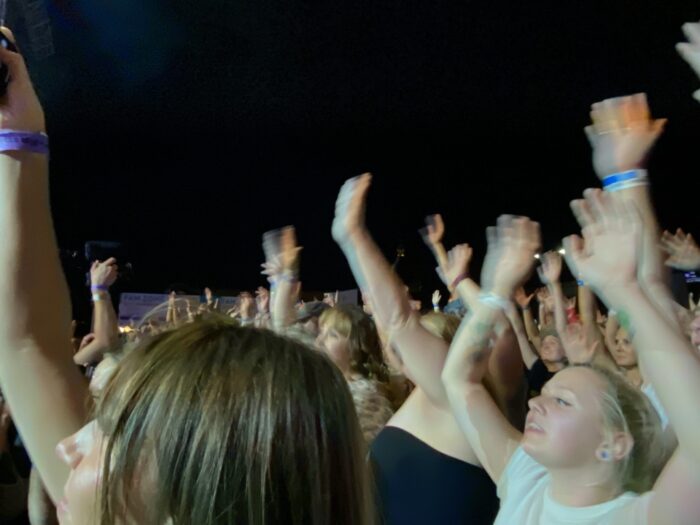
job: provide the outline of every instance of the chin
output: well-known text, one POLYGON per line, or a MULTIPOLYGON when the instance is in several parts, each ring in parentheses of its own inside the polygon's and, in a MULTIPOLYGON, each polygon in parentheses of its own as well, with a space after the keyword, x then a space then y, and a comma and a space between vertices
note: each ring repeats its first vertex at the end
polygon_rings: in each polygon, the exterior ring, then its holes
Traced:
POLYGON ((521 445, 523 449, 523 451, 539 463, 543 464, 543 460, 541 452, 542 448, 541 444, 534 443, 534 440, 524 436, 521 441, 521 445))

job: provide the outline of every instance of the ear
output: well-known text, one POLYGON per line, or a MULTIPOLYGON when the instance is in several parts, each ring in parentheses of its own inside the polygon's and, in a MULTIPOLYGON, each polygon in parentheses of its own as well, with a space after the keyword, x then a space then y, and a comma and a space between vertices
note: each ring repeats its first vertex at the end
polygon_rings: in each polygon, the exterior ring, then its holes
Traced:
POLYGON ((607 439, 602 443, 596 451, 596 456, 600 461, 609 462, 618 462, 623 460, 631 453, 634 446, 634 440, 630 434, 623 432, 615 432, 607 439))

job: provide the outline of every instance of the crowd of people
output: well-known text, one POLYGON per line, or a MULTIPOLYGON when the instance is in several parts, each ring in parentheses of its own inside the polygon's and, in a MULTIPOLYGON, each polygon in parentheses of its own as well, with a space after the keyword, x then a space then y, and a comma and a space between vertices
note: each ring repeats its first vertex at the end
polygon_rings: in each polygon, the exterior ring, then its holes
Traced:
MULTIPOLYGON (((470 269, 472 247, 461 243, 448 251, 442 243, 445 225, 440 215, 429 217, 422 233, 445 289, 433 294, 433 309, 422 311, 372 238, 364 219, 372 175, 353 177, 340 188, 331 230, 362 293, 362 305, 342 304, 332 295, 313 302, 300 303, 300 249, 291 225, 263 235, 263 273, 271 286, 242 294, 235 308, 222 309, 210 289, 198 306, 171 293, 169 301, 128 331, 120 328, 109 290, 119 276, 116 259, 93 262, 90 272, 93 311, 92 332, 81 340, 73 337, 69 296, 59 260, 48 196, 48 150, 44 114, 21 55, 0 46, 0 58, 12 76, 0 106, 0 271, 6 278, 0 283, 0 522, 18 524, 25 514, 31 524, 283 524, 310 525, 433 524, 562 525, 665 524, 698 525, 700 516, 700 305, 674 296, 668 284, 668 269, 700 270, 700 249, 691 234, 661 232, 651 200, 651 177, 645 163, 666 122, 652 117, 644 94, 609 99, 592 105, 588 135, 600 189, 588 189, 570 205, 582 231, 563 240, 563 250, 541 253, 540 225, 527 217, 503 215, 486 232, 488 246, 479 280, 470 269), (535 269, 543 286, 529 294, 523 287, 535 269), (562 282, 565 263, 576 283, 562 282), (446 307, 440 305, 442 292, 450 296, 446 307)), ((684 25, 689 40, 677 49, 700 76, 700 24, 684 25)))

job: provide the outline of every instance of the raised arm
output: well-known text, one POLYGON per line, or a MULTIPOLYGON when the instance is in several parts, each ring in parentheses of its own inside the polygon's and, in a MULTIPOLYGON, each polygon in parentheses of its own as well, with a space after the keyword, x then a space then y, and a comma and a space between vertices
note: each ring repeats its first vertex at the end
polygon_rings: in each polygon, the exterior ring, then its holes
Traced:
POLYGON ((73 359, 76 364, 86 366, 99 362, 106 351, 116 343, 119 337, 119 328, 117 316, 113 306, 109 292, 109 287, 116 281, 118 270, 116 259, 111 258, 103 262, 96 261, 92 264, 90 273, 91 279, 91 287, 93 306, 93 330, 94 338, 89 344, 82 348, 75 354, 73 359))
POLYGON ((268 276, 273 288, 271 315, 272 325, 275 330, 282 330, 294 324, 296 317, 295 305, 299 295, 299 272, 301 247, 297 246, 295 227, 288 226, 281 229, 266 233, 263 238, 264 249, 267 259, 263 266, 263 273, 268 276))
POLYGON ((453 413, 484 468, 495 482, 499 480, 502 472, 519 443, 521 435, 505 418, 483 384, 489 360, 489 341, 501 309, 506 307, 515 290, 527 276, 531 269, 534 254, 539 246, 539 226, 525 218, 504 216, 499 219, 497 232, 493 241, 489 243, 489 251, 482 274, 482 288, 489 291, 480 296, 479 304, 463 322, 451 346, 450 351, 442 376, 453 413))
POLYGON ((447 344, 440 338, 434 336, 421 326, 418 313, 413 311, 403 285, 375 243, 365 225, 366 196, 371 182, 371 175, 365 174, 349 180, 342 186, 337 201, 332 235, 346 256, 353 274, 361 289, 369 294, 374 315, 377 321, 386 331, 390 342, 398 350, 405 369, 436 405, 447 407, 446 393, 439 379, 447 351, 447 344))
MULTIPOLYGON (((60 500, 69 469, 56 455, 55 448, 61 439, 76 432, 84 424, 87 387, 71 359, 71 309, 67 285, 60 265, 49 205, 48 160, 46 155, 25 151, 2 151, 0 156, 0 273, 3 277, 0 283, 0 384, 15 416, 15 422, 33 461, 39 470, 54 501, 60 500)), ((0 102, 0 129, 34 133, 45 132, 43 111, 32 86, 22 56, 0 47, 0 60, 8 66, 11 79, 7 94, 0 102)))
MULTIPOLYGON (((660 231, 650 194, 649 178, 645 167, 651 150, 663 131, 666 119, 652 119, 645 94, 641 93, 632 96, 609 99, 593 105, 591 111, 592 125, 585 129, 592 147, 594 169, 610 197, 621 202, 633 202, 641 217, 643 242, 640 254, 640 263, 637 268, 640 285, 644 287, 646 294, 669 321, 678 324, 675 314, 672 295, 668 287, 669 276, 659 244, 660 231)), ((584 201, 576 212, 584 214, 590 213, 584 201)))
POLYGON ((566 242, 583 277, 608 304, 625 314, 629 320, 639 360, 667 412, 678 439, 678 449, 655 485, 649 508, 649 525, 675 524, 692 525, 700 522, 700 500, 696 497, 700 490, 700 442, 697 438, 700 433, 700 413, 697 409, 697 401, 700 397, 700 362, 684 335, 679 331, 675 322, 670 322, 648 295, 636 276, 638 255, 642 248, 644 226, 635 206, 630 203, 623 203, 597 190, 587 190, 584 196, 593 214, 582 223, 586 246, 584 251, 582 239, 574 235, 566 242))
POLYGON ((535 351, 530 341, 527 336, 520 313, 512 303, 506 310, 506 315, 512 326, 516 338, 523 362, 528 370, 530 370, 539 357, 535 351))
POLYGON ((441 214, 437 214, 426 217, 426 227, 420 230, 422 238, 433 254, 438 264, 439 268, 444 268, 448 261, 448 257, 447 252, 442 242, 445 229, 443 220, 441 214))

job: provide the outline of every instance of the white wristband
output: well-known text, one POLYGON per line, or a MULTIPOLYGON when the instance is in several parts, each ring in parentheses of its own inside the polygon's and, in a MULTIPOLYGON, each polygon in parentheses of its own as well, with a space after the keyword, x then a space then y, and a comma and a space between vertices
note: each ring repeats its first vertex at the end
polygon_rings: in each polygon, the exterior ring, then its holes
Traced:
POLYGON ((504 298, 493 293, 483 293, 479 295, 479 302, 493 309, 502 310, 507 310, 510 305, 510 301, 504 298))

